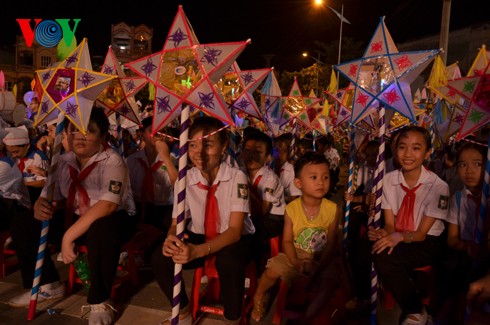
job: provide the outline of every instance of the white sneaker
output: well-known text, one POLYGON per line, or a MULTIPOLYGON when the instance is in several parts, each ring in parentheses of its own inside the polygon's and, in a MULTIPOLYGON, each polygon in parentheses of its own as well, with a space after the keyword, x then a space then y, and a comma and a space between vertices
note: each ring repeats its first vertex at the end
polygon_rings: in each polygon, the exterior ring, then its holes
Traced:
MULTIPOLYGON (((66 288, 64 284, 59 281, 43 285, 39 287, 37 301, 39 303, 48 300, 59 299, 65 295, 66 288)), ((13 298, 8 301, 9 305, 13 307, 22 307, 29 306, 31 298, 31 290, 28 291, 13 298)))
POLYGON ((407 315, 401 324, 402 325, 426 325, 428 320, 428 315, 426 310, 424 306, 421 313, 407 315))
MULTIPOLYGON (((84 305, 81 307, 82 311, 86 308, 90 308, 90 314, 88 320, 90 325, 109 325, 113 324, 114 318, 114 312, 118 312, 110 303, 106 302, 104 303, 98 304, 84 305)), ((82 317, 86 315, 86 312, 82 317)))

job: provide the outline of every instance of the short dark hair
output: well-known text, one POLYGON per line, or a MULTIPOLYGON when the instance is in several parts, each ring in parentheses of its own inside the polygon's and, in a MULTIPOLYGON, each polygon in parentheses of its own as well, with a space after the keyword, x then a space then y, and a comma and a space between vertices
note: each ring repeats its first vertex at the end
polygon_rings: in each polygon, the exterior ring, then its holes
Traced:
POLYGON ((308 151, 302 156, 297 160, 294 166, 295 178, 299 178, 301 172, 304 167, 305 166, 311 164, 325 164, 328 168, 329 170, 330 166, 326 157, 324 154, 314 151, 308 151))
POLYGON ((91 122, 95 123, 98 127, 100 131, 101 136, 107 135, 109 130, 110 124, 108 119, 103 108, 94 106, 92 109, 90 117, 90 122, 91 122))
POLYGON ((261 131, 257 131, 252 133, 251 133, 244 139, 243 146, 244 144, 244 147, 248 140, 253 140, 266 145, 266 153, 268 154, 272 154, 272 139, 266 134, 261 131))
POLYGON ((285 133, 275 138, 274 143, 278 144, 281 143, 285 143, 288 147, 291 145, 293 138, 293 134, 291 133, 285 133))
MULTIPOLYGON (((189 129, 189 138, 192 138, 197 132, 202 131, 203 135, 207 135, 224 127, 224 125, 222 121, 216 118, 204 115, 206 116, 201 116, 195 119, 192 123, 189 129)), ((224 129, 217 133, 217 134, 222 145, 227 145, 229 142, 229 133, 228 129, 224 129)))
POLYGON ((153 118, 152 116, 148 116, 141 121, 141 125, 140 130, 144 131, 147 127, 151 127, 152 126, 153 118))
POLYGON ((422 127, 414 125, 410 125, 412 126, 403 127, 405 128, 401 129, 399 135, 396 140, 396 145, 397 147, 399 143, 401 138, 407 137, 408 132, 414 132, 418 133, 422 135, 426 143, 428 149, 432 148, 431 147, 431 138, 430 134, 428 130, 422 127))

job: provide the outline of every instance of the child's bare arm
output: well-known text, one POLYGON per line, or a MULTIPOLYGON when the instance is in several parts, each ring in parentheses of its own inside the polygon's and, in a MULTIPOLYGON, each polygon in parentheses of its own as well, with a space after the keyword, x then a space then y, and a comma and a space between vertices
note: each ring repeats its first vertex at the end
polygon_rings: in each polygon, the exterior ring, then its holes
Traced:
POLYGON ((285 211, 283 234, 283 250, 291 264, 296 268, 299 269, 301 264, 297 257, 293 242, 294 238, 293 231, 293 224, 291 219, 285 211))

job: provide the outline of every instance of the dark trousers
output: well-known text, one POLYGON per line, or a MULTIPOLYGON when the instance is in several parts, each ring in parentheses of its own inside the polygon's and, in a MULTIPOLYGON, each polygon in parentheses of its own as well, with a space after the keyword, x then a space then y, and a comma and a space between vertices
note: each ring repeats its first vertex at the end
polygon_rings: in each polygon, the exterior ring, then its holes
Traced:
POLYGON ((270 256, 270 239, 277 237, 282 236, 284 225, 284 216, 271 214, 267 214, 264 216, 252 216, 251 218, 256 230, 253 236, 252 251, 252 259, 255 261, 259 275, 264 271, 267 260, 270 256))
POLYGON ((427 236, 423 242, 401 243, 396 246, 390 255, 387 254, 388 248, 379 254, 374 254, 373 257, 375 267, 382 282, 392 293, 402 310, 402 317, 407 314, 420 313, 423 307, 421 297, 417 291, 415 285, 411 279, 412 275, 413 269, 432 264, 441 247, 441 238, 434 236, 427 236))
MULTIPOLYGON (((17 212, 11 222, 11 233, 16 254, 19 262, 24 289, 32 288, 32 286, 40 241, 40 237, 42 222, 34 218, 32 210, 22 207, 18 207, 17 212)), ((52 219, 49 221, 48 246, 53 244, 60 247, 62 235, 64 231, 64 212, 60 211, 54 215, 52 219)), ((46 247, 42 268, 42 272, 40 281, 40 285, 42 285, 60 280, 58 272, 50 255, 50 249, 46 247)))
MULTIPOLYGON (((215 253, 216 257, 215 264, 220 283, 220 296, 224 309, 224 315, 226 319, 233 320, 240 318, 244 291, 245 271, 246 267, 250 261, 250 253, 251 235, 245 235, 237 242, 227 246, 215 253)), ((162 244, 160 248, 155 251, 152 257, 152 266, 155 277, 160 287, 171 303, 173 299, 174 269, 175 264, 171 257, 165 257, 162 253, 162 244)), ((205 236, 188 232, 189 238, 185 241, 192 244, 201 244, 205 242, 205 236)), ((180 298, 181 310, 190 304, 186 293, 184 280, 182 283, 180 298)), ((204 265, 205 258, 200 258, 183 265, 183 269, 194 269, 204 265)))
POLYGON ((90 288, 88 293, 87 302, 90 304, 98 304, 103 302, 110 298, 110 296, 116 273, 122 246, 131 239, 135 232, 137 221, 134 216, 129 216, 124 210, 120 210, 106 217, 101 218, 93 222, 86 233, 75 242, 78 244, 85 244, 88 252, 87 255, 90 274, 90 288))
MULTIPOLYGON (((136 227, 136 218, 128 216, 125 211, 121 210, 110 215, 99 219, 92 223, 85 235, 76 240, 77 245, 87 245, 89 270, 91 277, 91 284, 87 300, 88 304, 97 304, 109 299, 114 281, 122 245, 133 237, 136 227)), ((26 210, 13 220, 11 229, 14 246, 16 250, 20 265, 24 288, 31 288, 35 269, 41 229, 41 222, 34 219, 32 211, 26 210)), ((57 244, 59 248, 64 233, 65 215, 64 211, 58 211, 50 221, 50 225, 47 242, 57 244)), ((46 251, 43 264, 40 285, 60 281, 59 274, 48 251, 46 251)), ((74 216, 75 221, 79 216, 74 216)))

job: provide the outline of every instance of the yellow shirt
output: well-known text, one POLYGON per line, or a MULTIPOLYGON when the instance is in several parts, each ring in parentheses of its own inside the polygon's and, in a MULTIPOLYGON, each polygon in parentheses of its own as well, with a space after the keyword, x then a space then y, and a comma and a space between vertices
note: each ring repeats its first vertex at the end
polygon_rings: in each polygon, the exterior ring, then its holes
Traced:
POLYGON ((334 222, 337 211, 337 205, 333 202, 326 199, 322 199, 320 210, 318 215, 314 220, 310 221, 307 218, 302 207, 301 198, 297 198, 291 202, 286 207, 286 212, 291 219, 293 224, 293 234, 295 247, 310 253, 317 253, 322 251, 326 247, 327 241, 328 229, 332 222, 334 222))

